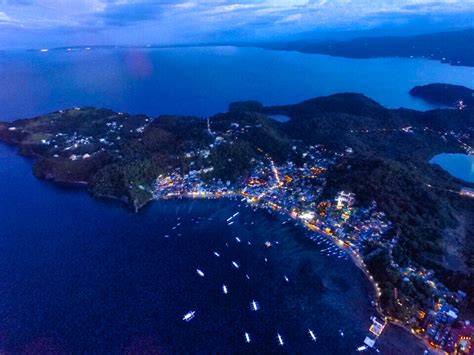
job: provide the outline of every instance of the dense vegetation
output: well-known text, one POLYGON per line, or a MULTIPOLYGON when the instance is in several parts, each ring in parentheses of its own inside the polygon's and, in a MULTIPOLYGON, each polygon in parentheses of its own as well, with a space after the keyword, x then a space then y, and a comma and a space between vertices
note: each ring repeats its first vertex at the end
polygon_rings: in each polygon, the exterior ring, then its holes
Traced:
POLYGON ((419 97, 425 100, 425 101, 437 104, 442 104, 451 107, 458 105, 460 100, 468 107, 474 107, 474 90, 460 85, 442 84, 437 84, 430 84, 421 86, 417 86, 411 89, 410 93, 412 96, 419 97))

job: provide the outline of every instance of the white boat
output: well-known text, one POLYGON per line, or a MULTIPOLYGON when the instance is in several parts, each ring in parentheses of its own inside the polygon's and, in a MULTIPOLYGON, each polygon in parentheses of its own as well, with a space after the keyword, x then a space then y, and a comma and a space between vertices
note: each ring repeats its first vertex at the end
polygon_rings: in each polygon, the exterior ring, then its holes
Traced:
POLYGON ((241 212, 237 212, 234 214, 225 221, 229 222, 239 214, 241 212))
POLYGON ((284 278, 286 282, 289 282, 289 280, 287 276, 285 274, 284 278))
POLYGON ((284 345, 284 341, 282 337, 278 332, 277 334, 278 342, 280 346, 283 346, 284 345))
POLYGON ((341 337, 344 337, 344 332, 341 330, 339 330, 339 333, 341 337))
POLYGON ((240 238, 236 237, 235 236, 236 241, 240 243, 241 242, 240 238))
POLYGON ((206 276, 205 275, 204 272, 200 271, 202 270, 196 269, 197 274, 202 277, 206 276))
POLYGON ((250 343, 251 339, 248 333, 246 331, 244 334, 246 343, 250 343))
POLYGON ((312 340, 315 341, 317 340, 317 338, 314 333, 311 329, 308 329, 308 332, 312 340))
POLYGON ((235 222, 232 221, 230 222, 228 222, 228 226, 230 226, 235 222))
POLYGON ((234 261, 232 261, 232 265, 237 269, 240 267, 238 263, 234 261))
POLYGON ((184 315, 183 318, 184 321, 188 322, 194 318, 195 316, 195 311, 190 311, 184 315))
POLYGON ((355 350, 359 352, 367 350, 368 348, 368 347, 364 345, 359 347, 355 350))
POLYGON ((226 285, 224 285, 222 286, 223 292, 224 294, 228 294, 228 289, 226 285))
POLYGON ((254 311, 258 311, 260 308, 259 303, 254 300, 253 300, 250 305, 251 310, 254 311))
POLYGON ((44 48, 46 49, 41 49, 40 52, 47 52, 50 50, 48 49, 44 48))
POLYGON ((249 275, 247 274, 245 275, 248 280, 250 279, 249 275))
POLYGON ((169 235, 164 235, 164 238, 169 238, 169 235))
POLYGON ((214 252, 214 254, 216 257, 220 257, 220 254, 218 252, 214 252))

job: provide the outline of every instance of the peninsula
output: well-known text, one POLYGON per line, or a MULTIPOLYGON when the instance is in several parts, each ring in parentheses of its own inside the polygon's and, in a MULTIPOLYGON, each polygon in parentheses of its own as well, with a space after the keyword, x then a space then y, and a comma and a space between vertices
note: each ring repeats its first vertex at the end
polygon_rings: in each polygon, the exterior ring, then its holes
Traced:
POLYGON ((459 109, 440 109, 424 112, 405 109, 388 109, 361 94, 345 93, 310 100, 294 105, 268 107, 253 101, 230 104, 228 111, 205 119, 196 117, 162 116, 156 118, 88 107, 64 110, 29 119, 0 123, 0 140, 17 146, 20 154, 34 158, 34 175, 54 182, 86 185, 92 195, 122 200, 137 210, 152 200, 172 198, 217 198, 237 195, 249 203, 289 216, 318 235, 332 240, 364 270, 374 286, 377 305, 385 320, 400 323, 432 342, 433 346, 449 350, 452 345, 447 340, 461 317, 472 317, 474 307, 474 235, 473 230, 474 200, 459 193, 467 184, 450 176, 438 167, 428 163, 432 156, 444 152, 472 152, 473 144, 474 110, 470 107, 459 109), (439 320, 452 315, 452 322, 447 325, 439 320), (455 266, 447 256, 454 253, 458 260, 455 266), (441 330, 447 334, 435 337, 441 330))
POLYGON ((296 51, 307 53, 325 54, 338 57, 357 58, 374 58, 387 57, 426 58, 435 60, 457 66, 474 66, 474 29, 465 29, 456 31, 408 36, 384 36, 362 37, 339 41, 334 40, 322 41, 309 40, 266 44, 263 47, 274 49, 296 51))

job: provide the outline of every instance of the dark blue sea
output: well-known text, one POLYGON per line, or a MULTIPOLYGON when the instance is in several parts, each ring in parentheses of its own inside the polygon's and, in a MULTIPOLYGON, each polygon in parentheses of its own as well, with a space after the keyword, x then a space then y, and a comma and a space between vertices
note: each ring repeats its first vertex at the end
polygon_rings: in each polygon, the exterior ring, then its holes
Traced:
MULTIPOLYGON (((236 201, 209 201, 185 200, 154 202, 136 214, 118 202, 93 200, 83 189, 56 186, 33 178, 30 160, 17 156, 13 148, 0 144, 0 352, 80 352, 239 353, 353 353, 363 342, 374 310, 371 305, 372 289, 362 273, 348 260, 330 258, 320 253, 320 247, 306 237, 306 231, 264 211, 253 211, 236 201), (189 311, 195 311, 195 317, 188 323, 181 318, 189 311), (232 226, 227 226, 226 219, 240 211, 232 226), (250 311, 251 300, 259 302, 260 311, 250 311), (284 338, 285 347, 278 346, 277 332, 284 338), (317 342, 311 340, 307 330, 311 328, 317 337, 317 342), (244 332, 250 333, 251 344, 245 343, 244 332), (274 243, 272 248, 264 247, 266 240, 274 243), (239 270, 232 266, 232 260, 240 265, 239 270), (204 277, 197 275, 196 268, 204 272, 204 277), (229 294, 222 292, 225 283, 229 294)), ((266 104, 292 103, 311 97, 345 91, 363 92, 390 107, 404 106, 425 109, 433 107, 408 95, 411 86, 438 81, 464 85, 472 76, 472 68, 453 67, 419 59, 381 59, 357 60, 296 53, 225 47, 140 50, 130 49, 0 53, 0 121, 27 117, 67 107, 93 105, 124 111, 154 115, 166 113, 208 115, 225 110, 230 101, 255 98, 266 104)))
POLYGON ((437 82, 473 86, 474 68, 455 67, 424 59, 408 58, 358 59, 339 58, 320 55, 249 48, 224 47, 198 48, 139 49, 83 49, 75 51, 54 50, 44 53, 37 51, 0 52, 0 121, 29 117, 60 109, 78 106, 99 106, 132 113, 144 113, 154 116, 160 114, 176 114, 204 116, 227 110, 228 104, 233 101, 244 100, 258 100, 268 105, 294 103, 318 96, 344 92, 360 92, 391 108, 406 107, 424 110, 435 107, 417 98, 410 97, 409 90, 414 86, 437 82))
POLYGON ((0 144, 0 223, 0 349, 9 352, 33 352, 50 350, 60 352, 139 352, 156 350, 164 353, 229 352, 288 352, 349 353, 362 343, 374 311, 371 305, 371 288, 361 271, 348 260, 330 258, 320 253, 320 247, 308 240, 304 229, 289 224, 281 225, 282 219, 265 211, 254 211, 237 201, 223 200, 183 200, 156 202, 135 214, 117 202, 93 200, 86 192, 39 181, 31 175, 31 161, 16 155, 13 148, 0 144), (190 322, 183 321, 184 314, 193 309, 196 313, 190 322), (234 225, 228 226, 225 220, 239 210, 234 225), (260 311, 251 311, 250 304, 254 300, 260 304, 260 311), (279 347, 276 333, 282 334, 286 346, 279 347), (319 339, 315 342, 311 340, 307 329, 312 329, 319 339), (245 343, 244 332, 250 333, 251 344, 245 343), (264 247, 266 240, 274 243, 272 248, 264 247), (204 278, 197 275, 196 268, 204 272, 204 278), (232 261, 239 263, 239 270, 232 265, 232 261), (229 294, 222 293, 224 283, 229 294))

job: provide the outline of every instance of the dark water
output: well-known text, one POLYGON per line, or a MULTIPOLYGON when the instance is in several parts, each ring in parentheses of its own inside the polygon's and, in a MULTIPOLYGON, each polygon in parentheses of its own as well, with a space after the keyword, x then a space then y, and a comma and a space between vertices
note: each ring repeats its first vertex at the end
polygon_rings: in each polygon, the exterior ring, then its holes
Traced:
POLYGON ((474 183, 474 155, 460 154, 450 154, 445 153, 434 156, 430 161, 430 163, 438 165, 449 173, 453 176, 465 181, 469 182, 474 183))
POLYGON ((392 58, 359 60, 298 53, 246 48, 217 47, 211 48, 144 49, 129 50, 123 49, 96 49, 76 51, 24 52, 0 52, 0 120, 29 117, 64 108, 87 105, 105 107, 133 113, 160 114, 191 114, 203 116, 225 111, 231 101, 253 99, 268 104, 295 103, 312 97, 350 91, 363 93, 389 107, 403 106, 422 110, 434 107, 419 99, 411 97, 408 93, 413 86, 438 82, 473 86, 474 68, 455 67, 423 59, 392 58))
POLYGON ((305 238, 305 232, 297 227, 281 224, 278 218, 263 211, 253 212, 250 208, 239 207, 239 201, 179 201, 157 202, 135 215, 117 203, 95 201, 83 191, 59 188, 31 176, 31 162, 16 155, 11 147, 0 146, 0 350, 30 352, 51 350, 65 352, 95 351, 102 352, 159 350, 170 353, 221 352, 262 352, 349 353, 362 344, 373 310, 370 304, 370 288, 362 273, 349 262, 320 255, 319 247, 305 238), (181 317, 190 310, 196 310, 196 317, 186 324, 181 317), (241 211, 234 225, 228 227, 225 220, 237 211, 241 211), (257 312, 250 312, 251 300, 257 300, 262 308, 257 312), (277 345, 277 331, 285 338, 285 348, 277 345), (308 327, 318 335, 317 343, 310 340, 308 327), (264 247, 265 240, 280 241, 269 249, 264 247), (252 338, 251 344, 244 343, 244 332, 248 332, 252 338), (222 284, 227 284, 230 293, 223 295, 222 284), (240 270, 232 267, 232 260, 240 263, 240 270), (197 267, 206 274, 203 278, 196 274, 197 267), (173 231, 179 217, 182 224, 173 231), (339 336, 338 329, 344 330, 345 337, 339 336), (218 259, 212 251, 221 253, 218 259))

